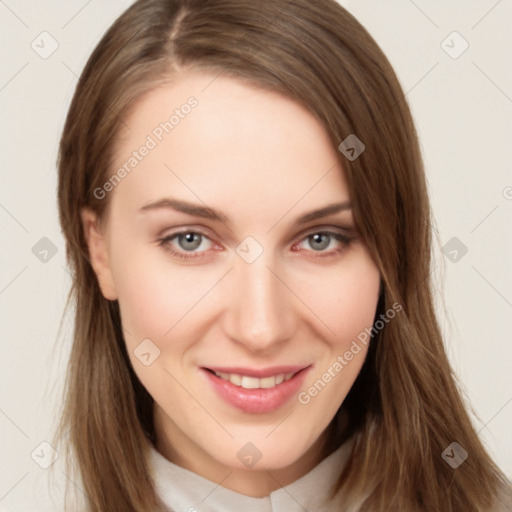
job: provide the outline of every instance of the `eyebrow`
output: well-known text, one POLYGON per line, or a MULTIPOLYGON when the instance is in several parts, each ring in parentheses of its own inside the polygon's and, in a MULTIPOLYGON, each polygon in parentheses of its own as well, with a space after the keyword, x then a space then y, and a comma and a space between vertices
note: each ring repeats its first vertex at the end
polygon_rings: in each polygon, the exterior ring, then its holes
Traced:
MULTIPOLYGON (((227 225, 231 225, 230 219, 223 213, 209 207, 185 201, 172 198, 163 198, 145 205, 138 210, 142 214, 152 211, 162 209, 170 209, 194 216, 205 218, 214 221, 220 222, 227 225)), ((330 204, 321 208, 306 213, 297 218, 295 222, 297 225, 302 224, 346 210, 351 210, 351 205, 348 200, 343 202, 330 204)))

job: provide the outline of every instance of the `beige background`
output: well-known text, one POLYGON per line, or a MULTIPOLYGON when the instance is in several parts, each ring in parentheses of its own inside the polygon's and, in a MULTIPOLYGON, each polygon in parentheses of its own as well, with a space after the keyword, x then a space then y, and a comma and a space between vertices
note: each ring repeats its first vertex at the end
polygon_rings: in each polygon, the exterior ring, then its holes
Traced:
MULTIPOLYGON (((473 419, 479 434, 508 476, 512 478, 512 371, 511 313, 512 309, 511 265, 512 175, 510 170, 512 134, 512 50, 510 23, 512 7, 511 0, 465 1, 359 0, 342 2, 372 34, 388 56, 406 92, 419 130, 440 244, 434 251, 438 266, 433 274, 439 284, 438 305, 450 358, 478 418, 473 419), (440 248, 455 237, 449 244, 465 244, 467 254, 448 244, 445 256, 440 248), (468 43, 466 52, 453 59, 464 47, 468 43)), ((0 360, 0 443, 1 453, 0 510, 46 510, 42 497, 32 497, 33 487, 49 473, 31 459, 31 452, 49 454, 50 448, 39 444, 50 439, 59 399, 67 353, 72 327, 69 318, 64 324, 63 343, 56 344, 57 331, 70 281, 66 268, 63 240, 58 223, 55 194, 57 146, 67 107, 85 60, 111 22, 132 2, 125 0, 46 0, 0 0, 0 41, 3 58, 0 70, 1 152, 0 222, 2 233, 0 272, 0 301, 2 354, 0 360), (54 39, 59 47, 45 59, 30 46, 34 40, 42 53, 41 37, 46 38, 44 47, 48 52, 54 39), (54 245, 55 255, 49 252, 44 263, 35 254, 54 245)))

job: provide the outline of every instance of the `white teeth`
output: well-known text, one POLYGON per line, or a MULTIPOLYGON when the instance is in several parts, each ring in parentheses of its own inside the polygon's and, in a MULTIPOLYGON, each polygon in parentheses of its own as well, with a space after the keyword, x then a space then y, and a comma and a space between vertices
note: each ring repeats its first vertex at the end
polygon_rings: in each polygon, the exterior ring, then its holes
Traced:
POLYGON ((257 378, 250 377, 246 376, 242 376, 242 379, 241 386, 246 389, 255 389, 260 387, 259 384, 259 379, 257 378))
POLYGON ((224 379, 229 381, 235 385, 242 387, 242 376, 237 374, 225 374, 226 376, 224 379))
POLYGON ((214 372, 216 376, 228 381, 237 386, 247 389, 256 389, 260 388, 265 389, 272 388, 293 377, 294 373, 281 374, 273 376, 262 378, 261 379, 243 375, 214 372))
POLYGON ((276 384, 276 380, 275 376, 270 376, 272 377, 268 377, 260 379, 259 380, 259 387, 264 388, 271 388, 275 386, 276 384))

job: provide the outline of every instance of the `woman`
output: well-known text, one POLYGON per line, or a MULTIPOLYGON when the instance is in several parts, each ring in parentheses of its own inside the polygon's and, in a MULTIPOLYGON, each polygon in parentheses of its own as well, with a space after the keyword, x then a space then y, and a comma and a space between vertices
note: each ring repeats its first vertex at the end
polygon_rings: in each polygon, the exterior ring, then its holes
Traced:
POLYGON ((76 306, 75 331, 60 435, 67 431, 89 511, 201 510, 333 510, 468 511, 507 510, 510 485, 485 450, 471 424, 447 360, 434 310, 430 280, 430 210, 416 133, 404 96, 389 62, 364 28, 335 1, 139 0, 116 21, 93 52, 79 81, 63 132, 59 158, 59 211, 70 265, 74 272, 72 298, 76 306))

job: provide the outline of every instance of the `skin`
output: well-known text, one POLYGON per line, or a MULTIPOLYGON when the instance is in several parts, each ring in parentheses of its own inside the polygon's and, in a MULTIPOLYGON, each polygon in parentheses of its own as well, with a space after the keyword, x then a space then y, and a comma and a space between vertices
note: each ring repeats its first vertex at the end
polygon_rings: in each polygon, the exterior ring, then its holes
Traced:
POLYGON ((327 205, 350 200, 343 169, 323 126, 302 106, 288 98, 229 77, 185 70, 172 82, 148 92, 135 105, 126 121, 130 129, 120 133, 113 171, 123 164, 169 114, 193 95, 199 103, 104 199, 110 204, 102 223, 89 208, 81 212, 92 263, 105 298, 119 302, 128 353, 137 376, 155 400, 154 416, 158 440, 157 449, 169 460, 225 487, 249 496, 260 497, 301 477, 319 463, 326 429, 356 379, 368 350, 366 346, 305 406, 295 397, 271 413, 245 413, 222 401, 199 369, 203 366, 237 366, 260 368, 285 364, 313 365, 300 391, 308 390, 348 348, 360 332, 373 324, 379 293, 380 273, 355 229, 351 209, 297 226, 293 223, 301 215, 327 205), (230 225, 165 208, 140 213, 140 207, 165 197, 173 197, 220 210, 232 220, 230 225), (160 350, 160 354, 148 367, 141 363, 133 352, 143 339, 150 339, 160 350), (235 250, 247 236, 252 236, 264 250, 254 262, 248 264, 235 250), (196 249, 178 236, 159 246, 159 240, 183 228, 206 235, 196 249), (245 467, 236 454, 247 442, 253 443, 263 456, 252 468, 245 467), (311 235, 325 230, 354 237, 348 246, 332 237, 315 242, 311 235), (165 246, 182 253, 203 253, 204 257, 185 261, 171 255, 165 246))

